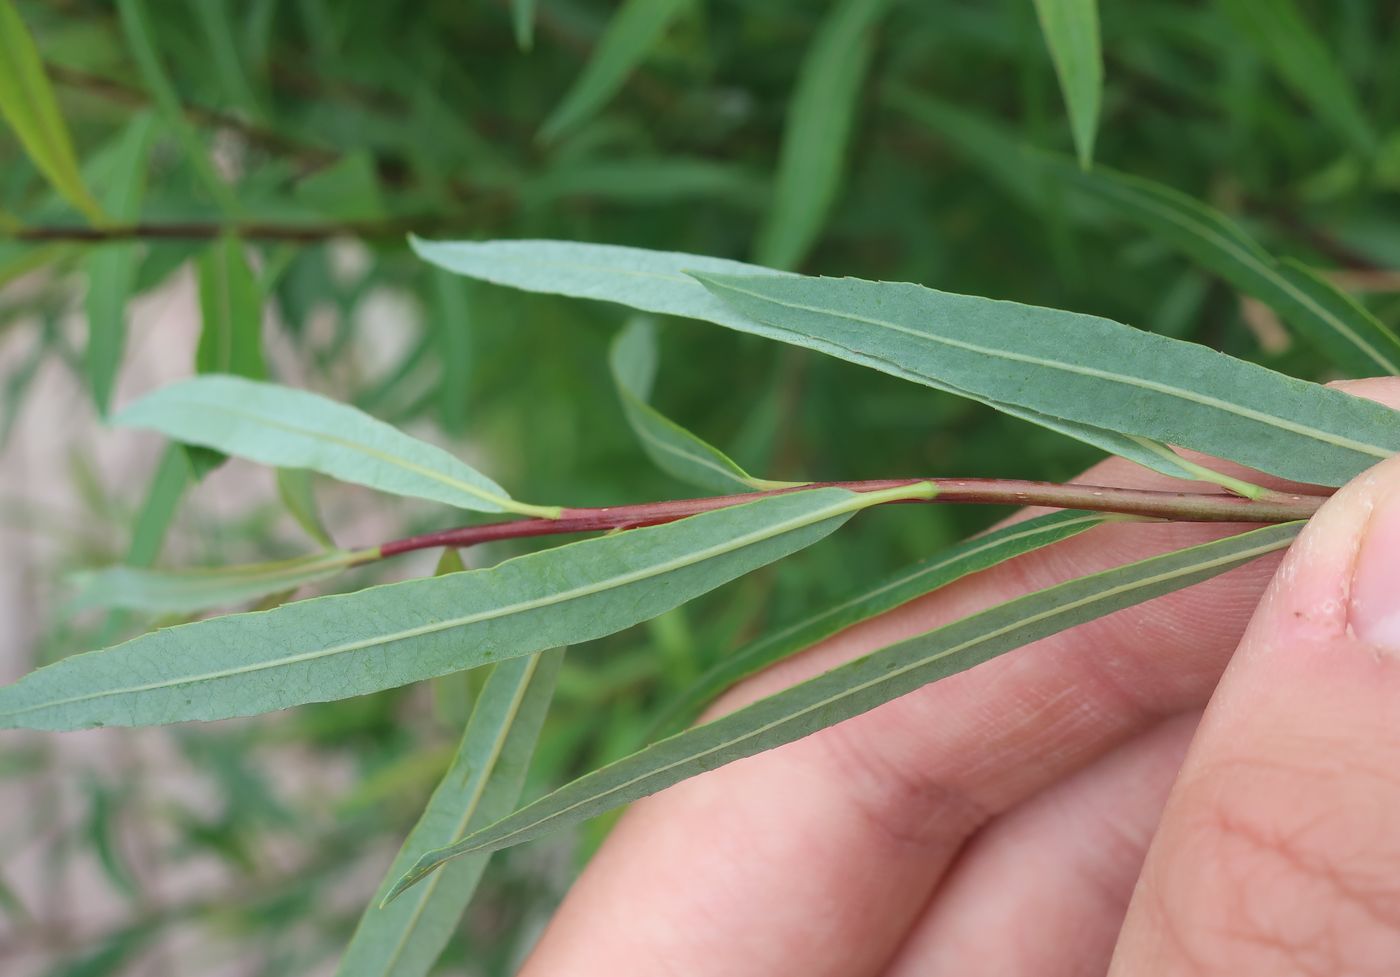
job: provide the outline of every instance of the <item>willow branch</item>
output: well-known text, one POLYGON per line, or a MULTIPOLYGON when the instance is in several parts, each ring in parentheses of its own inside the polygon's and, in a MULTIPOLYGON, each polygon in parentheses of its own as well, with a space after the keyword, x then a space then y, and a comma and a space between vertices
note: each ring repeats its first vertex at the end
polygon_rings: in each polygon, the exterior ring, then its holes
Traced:
POLYGON ((930 500, 900 500, 912 502, 992 504, 1086 510, 1173 521, 1236 523, 1276 523, 1310 518, 1326 500, 1325 496, 1271 492, 1256 500, 1226 494, 1168 492, 1104 486, 1000 479, 889 479, 881 480, 815 483, 779 490, 598 508, 565 508, 557 519, 518 519, 456 528, 392 541, 363 552, 363 561, 388 557, 417 550, 449 546, 461 548, 494 541, 552 535, 623 530, 659 524, 776 495, 813 488, 838 487, 859 492, 875 491, 930 481, 938 491, 930 500))

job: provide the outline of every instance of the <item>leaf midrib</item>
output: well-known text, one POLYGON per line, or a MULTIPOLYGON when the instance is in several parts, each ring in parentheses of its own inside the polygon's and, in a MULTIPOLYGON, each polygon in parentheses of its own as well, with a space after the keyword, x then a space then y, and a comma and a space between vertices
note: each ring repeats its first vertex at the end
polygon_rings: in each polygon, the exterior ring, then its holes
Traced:
POLYGON ((718 283, 723 287, 782 307, 845 319, 892 330, 923 340, 982 355, 1141 388, 1250 419, 1256 422, 1381 459, 1389 458, 1392 453, 1378 446, 1343 437, 1247 407, 1152 380, 990 347, 925 332, 885 320, 776 298, 746 289, 727 280, 718 283))
MULTIPOLYGON (((594 794, 476 847, 466 848, 453 854, 471 854, 487 848, 497 849, 509 843, 509 839, 544 826, 600 798, 616 794, 642 781, 674 769, 699 757, 759 736, 803 716, 850 696, 885 683, 925 665, 942 659, 1025 626, 1090 606, 1095 602, 1227 563, 1257 558, 1291 544, 1292 538, 1259 545, 1252 549, 1231 552, 1212 559, 1133 581, 1068 603, 1058 604, 1038 614, 1019 618, 1001 627, 934 654, 920 657, 913 662, 808 705, 727 741, 702 751, 695 752, 660 767, 651 768, 644 773, 599 794, 594 794)), ((906 639, 902 644, 918 639, 906 639)))
MULTIPOLYGON (((538 666, 541 652, 533 656, 516 688, 505 717, 491 745, 490 753, 482 766, 484 771, 464 808, 453 832, 453 838, 460 838, 478 807, 504 747, 538 666)), ((383 970, 384 974, 392 974, 396 963, 408 945, 410 935, 425 911, 430 897, 445 875, 441 872, 423 885, 423 892, 404 925, 383 970)))
POLYGON ((850 493, 851 498, 838 500, 830 505, 744 534, 722 543, 687 553, 681 556, 587 585, 475 613, 287 657, 165 681, 100 691, 43 702, 0 715, 14 717, 33 712, 60 708, 82 702, 191 685, 280 668, 483 622, 572 601, 681 569, 805 527, 875 503, 875 497, 891 498, 896 492, 850 493))
POLYGON ((252 411, 244 411, 225 404, 212 404, 206 401, 193 400, 186 402, 206 410, 225 413, 316 440, 321 440, 347 448, 465 492, 508 511, 518 510, 521 506, 512 499, 477 487, 431 468, 424 467, 401 457, 331 434, 286 423, 252 411))

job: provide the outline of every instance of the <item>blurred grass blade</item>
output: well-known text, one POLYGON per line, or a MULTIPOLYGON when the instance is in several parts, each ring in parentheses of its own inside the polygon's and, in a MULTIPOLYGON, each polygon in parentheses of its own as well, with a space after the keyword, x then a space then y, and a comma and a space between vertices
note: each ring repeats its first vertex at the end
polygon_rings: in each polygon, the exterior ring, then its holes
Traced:
POLYGON ((521 51, 530 51, 533 47, 536 11, 536 0, 511 0, 511 12, 514 34, 517 45, 521 51))
POLYGON ((461 860, 408 897, 380 906, 395 882, 426 852, 451 843, 470 831, 506 816, 518 803, 528 765, 548 709, 563 656, 562 648, 499 663, 492 669, 451 764, 391 866, 361 920, 336 972, 337 977, 425 977, 449 941, 479 882, 489 856, 461 860))
POLYGON ((288 604, 267 612, 231 615, 146 634, 110 649, 66 658, 0 690, 0 728, 74 729, 105 725, 147 725, 248 715, 383 690, 455 671, 607 635, 641 622, 822 539, 859 510, 881 502, 931 496, 932 488, 924 483, 881 492, 857 493, 831 488, 777 495, 663 525, 604 536, 517 558, 492 568, 411 581, 288 604))
POLYGON ((451 858, 516 845, 650 794, 702 772, 793 741, 867 711, 938 680, 1077 625, 1200 582, 1289 545, 1303 524, 1290 522, 1140 561, 1031 593, 857 659, 709 723, 672 736, 577 780, 455 844, 424 856, 396 887, 400 892, 451 858))
POLYGON ((439 405, 443 427, 452 434, 459 435, 467 431, 470 399, 472 392, 473 342, 468 291, 470 283, 433 268, 432 305, 434 335, 437 343, 442 373, 438 386, 439 405))
POLYGON ((115 425, 155 430, 170 438, 272 466, 310 469, 347 482, 365 485, 385 492, 423 498, 478 511, 505 512, 551 517, 559 510, 515 502, 494 482, 442 449, 409 436, 356 409, 309 392, 232 376, 204 375, 163 387, 122 410, 113 420, 115 425))
POLYGON ((244 255, 242 243, 235 237, 226 234, 203 252, 198 261, 198 289, 202 328, 196 354, 196 367, 199 373, 224 373, 260 380, 267 376, 262 344, 262 310, 259 289, 244 255))
POLYGON ((1015 406, 995 402, 952 386, 941 378, 911 370, 907 364, 872 355, 858 344, 848 347, 778 328, 744 314, 708 292, 691 273, 761 275, 797 280, 797 276, 756 265, 704 256, 616 246, 542 240, 431 242, 414 237, 410 241, 419 256, 440 267, 466 276, 530 291, 615 302, 642 311, 693 318, 810 349, 936 389, 975 399, 1015 416, 1085 442, 1170 476, 1191 479, 1202 478, 1200 471, 1183 466, 1169 450, 1094 425, 1070 421, 1015 406))
POLYGON ((654 382, 657 354, 654 322, 645 317, 634 317, 612 342, 609 360, 612 373, 626 417, 646 453, 660 468, 681 481, 718 493, 728 493, 789 487, 795 483, 777 482, 754 478, 723 453, 661 414, 647 402, 654 382))
POLYGON ((304 469, 278 468, 276 478, 279 497, 285 507, 300 527, 310 538, 328 549, 335 549, 335 544, 324 523, 315 499, 312 473, 304 469))
POLYGON ((103 209, 87 188, 81 176, 71 138, 34 42, 11 0, 0 0, 0 112, 15 132, 29 157, 55 190, 95 225, 106 221, 103 209))
POLYGON ((890 0, 836 0, 822 21, 802 61, 794 92, 789 101, 772 203, 757 237, 756 256, 760 264, 781 268, 798 266, 815 242, 839 190, 858 101, 873 52, 875 28, 890 0))
POLYGON ((1097 4, 1097 0, 1035 0, 1035 6, 1046 42, 1051 54, 1069 116, 1074 144, 1081 167, 1088 169, 1091 164, 1102 99, 1103 72, 1097 4))
POLYGON ((194 172, 223 212, 227 215, 238 215, 241 209, 230 187, 217 172, 206 148, 188 120, 176 91, 161 62, 155 41, 153 28, 144 0, 117 0, 116 6, 129 51, 138 68, 141 77, 163 121, 177 137, 194 172))
POLYGON ((1336 487, 1400 449, 1400 411, 1287 376, 1195 344, 1152 334, 1095 316, 943 292, 912 284, 866 282, 861 280, 706 275, 701 280, 740 313, 820 342, 861 351, 983 398, 1204 452, 1288 479, 1336 487))
POLYGON ((1374 133, 1362 110, 1355 91, 1337 63, 1319 38, 1318 31, 1303 18, 1294 0, 1222 0, 1223 8, 1239 28, 1260 50, 1284 82, 1301 99, 1312 107, 1323 122, 1330 125, 1364 155, 1372 154, 1376 145, 1374 133))
POLYGON ((177 570, 156 570, 120 565, 74 575, 79 591, 71 606, 74 611, 96 607, 129 609, 158 613, 187 613, 235 605, 296 588, 338 574, 356 559, 357 553, 333 551, 269 562, 208 568, 185 568, 177 570))
MULTIPOLYGON (((90 390, 100 413, 106 416, 125 348, 127 311, 135 287, 137 270, 143 249, 138 241, 121 241, 102 244, 88 252, 84 262, 89 284, 84 304, 88 322, 88 341, 85 353, 85 366, 90 390)), ((102 160, 99 188, 106 211, 114 220, 129 222, 138 219, 147 181, 147 165, 155 124, 151 116, 141 112, 126 128, 108 156, 102 160)))
POLYGON ((1109 521, 1102 515, 1066 510, 1022 522, 968 540, 916 563, 848 598, 798 622, 763 637, 720 661, 663 710, 653 729, 669 734, 694 718, 695 714, 715 697, 739 681, 784 658, 848 628, 972 574, 1071 537, 1109 521))
POLYGON ((593 115, 616 94, 631 73, 644 59, 678 14, 690 5, 691 0, 623 0, 604 31, 583 71, 560 103, 541 126, 539 136, 542 141, 553 141, 568 130, 576 127, 593 115))
POLYGON ((1400 339, 1342 291, 1295 261, 1277 261, 1229 217, 1175 190, 1152 181, 1099 168, 1084 174, 1063 165, 1051 168, 1073 186, 1182 251, 1206 269, 1226 279, 1232 286, 1266 303, 1336 365, 1356 376, 1400 373, 1400 339))

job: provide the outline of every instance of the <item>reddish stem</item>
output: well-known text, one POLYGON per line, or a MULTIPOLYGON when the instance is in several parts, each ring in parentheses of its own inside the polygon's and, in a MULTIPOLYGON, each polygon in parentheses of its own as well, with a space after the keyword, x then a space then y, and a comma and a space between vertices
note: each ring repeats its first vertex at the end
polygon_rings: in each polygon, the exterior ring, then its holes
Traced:
POLYGON ((886 479, 848 482, 825 482, 769 491, 598 508, 565 508, 557 519, 527 518, 456 528, 388 542, 377 548, 377 556, 388 557, 416 550, 446 546, 463 547, 505 539, 641 528, 793 491, 836 486, 858 492, 870 492, 930 481, 939 490, 932 502, 999 504, 1088 510, 1181 521, 1267 523, 1309 518, 1321 505, 1326 497, 1300 494, 1272 493, 1258 501, 1220 493, 1183 493, 1088 485, 997 479, 886 479))

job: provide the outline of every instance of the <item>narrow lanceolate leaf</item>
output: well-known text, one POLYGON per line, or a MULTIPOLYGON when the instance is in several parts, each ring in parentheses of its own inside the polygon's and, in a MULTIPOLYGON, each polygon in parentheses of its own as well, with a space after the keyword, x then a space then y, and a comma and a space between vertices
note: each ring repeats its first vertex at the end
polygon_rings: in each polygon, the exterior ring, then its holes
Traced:
POLYGON ((753 642, 719 662, 665 709, 654 727, 668 733, 691 720, 699 709, 736 682, 843 630, 977 572, 1076 535, 1104 523, 1111 517, 1068 510, 1028 520, 966 541, 908 567, 837 604, 753 642))
POLYGON ((161 388, 124 409, 114 419, 115 425, 155 430, 170 438, 272 466, 307 469, 390 493, 423 498, 478 511, 508 512, 550 517, 559 510, 513 502, 499 485, 442 449, 409 436, 351 407, 308 392, 232 376, 204 375, 161 388))
POLYGON ((1198 345, 1148 333, 1100 317, 936 291, 918 285, 842 279, 704 276, 706 284, 741 313, 783 329, 870 354, 979 397, 1208 453, 1296 481, 1337 486, 1400 449, 1400 412, 1319 385, 1301 381, 1198 345))
POLYGON ((400 892, 453 857, 516 845, 655 792, 694 775, 798 739, 1027 644, 1113 612, 1198 583, 1264 555, 1286 548, 1301 528, 1300 522, 1267 528, 1119 567, 1029 594, 855 660, 716 720, 663 740, 588 775, 532 803, 499 822, 425 857, 399 881, 400 892))
POLYGON ((334 549, 335 545, 322 517, 314 495, 313 474, 303 469, 278 468, 276 478, 278 493, 284 506, 303 531, 313 540, 328 549, 334 549))
MULTIPOLYGON (((91 392, 100 412, 105 414, 108 408, 125 347, 127 306, 131 300, 142 250, 139 242, 126 241, 102 244, 92 250, 83 262, 89 283, 84 305, 88 321, 88 343, 85 353, 85 365, 91 392)), ((154 118, 143 113, 129 124, 107 160, 99 190, 107 213, 119 221, 134 221, 139 215, 146 184, 147 162, 154 130, 154 118)))
POLYGON ((177 570, 157 570, 128 566, 117 566, 75 575, 74 582, 80 589, 72 604, 75 610, 95 607, 132 609, 158 613, 189 613, 215 607, 228 607, 296 588, 338 574, 356 559, 357 553, 333 551, 278 561, 213 568, 188 568, 177 570))
POLYGON ((553 691, 564 651, 559 649, 499 663, 492 669, 451 764, 394 861, 361 920, 336 972, 337 977, 422 977, 428 973, 452 935, 477 886, 489 856, 459 860, 411 894, 386 906, 380 905, 396 880, 426 852, 460 839, 464 834, 508 814, 518 801, 526 773, 553 691))
POLYGON ((1400 373, 1400 339, 1344 292, 1293 260, 1278 261, 1227 216, 1175 190, 1152 181, 1097 168, 1089 173, 1079 173, 1065 164, 1049 170, 1069 180, 1074 187, 1182 251, 1206 269, 1221 276, 1236 288, 1266 303, 1336 365, 1356 376, 1400 373))
POLYGON ((198 286, 202 328, 196 354, 196 367, 199 373, 224 373, 264 380, 266 372, 261 333, 262 329, 261 298, 258 287, 244 254, 241 242, 233 236, 225 236, 208 248, 198 261, 198 286))
POLYGON ((456 671, 607 635, 655 616, 825 537, 859 509, 896 499, 930 497, 933 489, 925 483, 873 494, 826 489, 772 496, 672 523, 584 541, 521 557, 486 570, 468 571, 287 604, 270 611, 226 616, 147 634, 110 649, 66 658, 0 690, 0 727, 71 729, 105 725, 146 725, 247 715, 378 691, 456 671))
POLYGON ((583 71, 564 98, 540 128, 540 139, 552 140, 587 120, 614 96, 634 69, 641 63, 677 15, 690 4, 691 0, 623 0, 604 32, 583 71))
POLYGON ((797 278, 784 272, 719 258, 614 246, 542 240, 470 242, 430 242, 415 238, 411 242, 416 252, 427 261, 459 274, 528 291, 615 302, 642 311, 693 318, 810 349, 941 390, 978 399, 1014 416, 1086 442, 1170 476, 1193 479, 1201 476, 1180 464, 1165 446, 1146 447, 1143 442, 1092 424, 1072 422, 1013 405, 997 403, 957 388, 935 376, 911 370, 908 365, 874 355, 861 344, 844 346, 772 326, 747 315, 711 294, 689 273, 775 276, 797 278))
POLYGON ((529 51, 533 48, 536 0, 512 0, 511 11, 514 32, 517 45, 523 51, 529 51))
POLYGON ((1226 12, 1246 36, 1254 42, 1281 78, 1297 96, 1314 109, 1322 124, 1329 125, 1361 152, 1368 154, 1374 149, 1375 137, 1354 90, 1338 64, 1320 39, 1317 30, 1304 19, 1294 0, 1221 0, 1226 12))
POLYGON ((1091 165, 1102 96, 1103 72, 1097 5, 1097 0, 1035 0, 1036 9, 1052 58, 1069 115, 1073 138, 1080 165, 1086 169, 1091 165))
POLYGON ((178 95, 161 61, 154 35, 153 25, 144 0, 117 0, 117 10, 130 55, 136 63, 143 81, 164 122, 177 137, 194 171, 213 199, 226 214, 237 214, 241 210, 231 189, 215 169, 209 153, 186 116, 178 95))
POLYGON ((805 55, 789 105, 772 204, 758 235, 757 258, 761 264, 784 268, 798 265, 816 240, 838 192, 859 98, 874 47, 874 31, 879 19, 889 5, 889 0, 836 0, 819 27, 805 55))
POLYGON ((0 112, 16 134, 33 163, 58 193, 95 224, 105 221, 103 209, 87 188, 80 173, 69 132, 33 40, 11 0, 0 0, 0 112))
POLYGON ((687 483, 719 493, 729 493, 780 488, 794 484, 754 478, 723 453, 667 418, 648 403, 655 376, 657 355, 654 323, 646 317, 636 317, 615 338, 610 351, 610 365, 625 415, 647 454, 662 470, 687 483))

